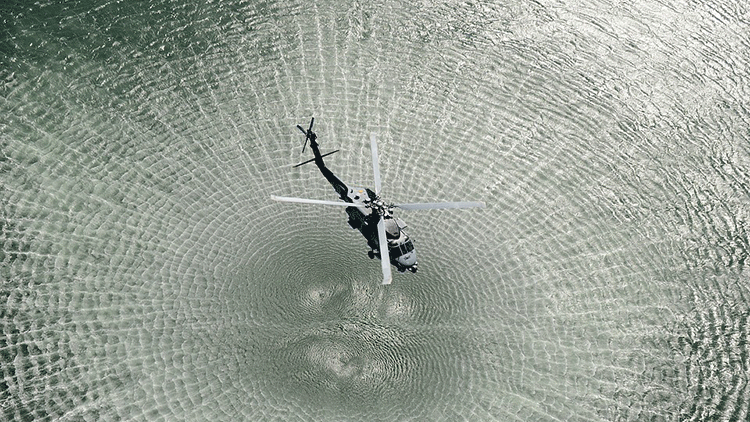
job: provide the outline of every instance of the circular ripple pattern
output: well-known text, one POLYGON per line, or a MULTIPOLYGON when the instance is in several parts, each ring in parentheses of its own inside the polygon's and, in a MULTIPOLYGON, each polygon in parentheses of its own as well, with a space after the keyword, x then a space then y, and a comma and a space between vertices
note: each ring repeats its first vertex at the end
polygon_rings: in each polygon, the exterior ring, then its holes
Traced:
POLYGON ((4 26, 0 36, 0 414, 4 420, 364 420, 747 420, 750 399, 747 331, 750 177, 747 7, 728 2, 524 2, 497 4, 462 2, 280 2, 151 0, 144 2, 37 2, 29 6, 0 6, 4 26), (314 167, 289 168, 303 159, 295 126, 314 116, 322 149, 342 148, 328 163, 345 182, 370 186, 369 132, 378 132, 385 197, 396 202, 484 200, 487 209, 403 213, 420 255, 420 273, 396 275, 393 286, 381 287, 379 262, 366 259, 366 242, 346 225, 342 210, 273 203, 270 194, 334 199, 333 192, 314 167))

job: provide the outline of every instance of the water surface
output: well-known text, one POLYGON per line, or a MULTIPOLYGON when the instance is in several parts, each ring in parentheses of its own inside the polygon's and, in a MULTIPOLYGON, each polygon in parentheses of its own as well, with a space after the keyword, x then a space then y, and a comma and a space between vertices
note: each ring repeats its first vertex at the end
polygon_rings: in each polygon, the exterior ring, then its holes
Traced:
POLYGON ((87 1, 0 6, 0 314, 0 413, 7 420, 531 420, 746 420, 748 412, 748 229, 750 197, 748 7, 729 2, 413 2, 155 1, 138 2, 87 1), (394 285, 380 286, 380 262, 367 260, 365 241, 346 225, 343 210, 275 203, 270 194, 334 200, 335 193, 313 166, 288 167, 306 159, 296 126, 314 117, 323 151, 341 148, 328 164, 348 184, 372 186, 368 133, 378 132, 385 199, 396 202, 483 200, 487 209, 403 213, 420 254, 420 273, 395 275, 394 285))

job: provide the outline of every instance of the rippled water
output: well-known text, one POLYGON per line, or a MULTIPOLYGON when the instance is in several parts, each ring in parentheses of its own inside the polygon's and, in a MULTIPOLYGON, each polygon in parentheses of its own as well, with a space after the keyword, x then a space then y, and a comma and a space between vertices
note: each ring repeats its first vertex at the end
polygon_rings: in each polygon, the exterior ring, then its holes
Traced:
POLYGON ((143 2, 47 2, 0 6, 0 314, 0 414, 7 420, 365 420, 747 420, 750 403, 748 225, 750 209, 749 7, 741 2, 655 1, 617 2, 281 2, 155 0, 143 2), (380 262, 367 259, 365 241, 347 226, 342 210, 270 202, 270 194, 334 200, 335 194, 314 167, 289 168, 304 159, 295 125, 307 122, 313 115, 323 150, 342 149, 328 165, 346 182, 372 186, 368 133, 378 132, 386 199, 394 201, 483 200, 488 209, 402 213, 420 250, 420 273, 396 275, 393 286, 380 286, 380 262))

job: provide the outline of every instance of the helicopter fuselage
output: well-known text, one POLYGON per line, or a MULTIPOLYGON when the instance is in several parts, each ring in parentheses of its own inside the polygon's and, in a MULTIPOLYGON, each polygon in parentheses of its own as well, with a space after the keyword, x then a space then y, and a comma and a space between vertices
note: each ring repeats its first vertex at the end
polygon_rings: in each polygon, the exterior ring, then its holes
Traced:
POLYGON ((346 207, 348 222, 351 227, 358 230, 366 239, 371 250, 367 253, 370 258, 380 257, 380 249, 377 225, 382 214, 386 232, 390 261, 400 272, 408 271, 417 272, 417 260, 413 242, 405 230, 406 224, 399 218, 393 216, 391 211, 373 191, 367 188, 348 186, 336 176, 325 165, 314 136, 310 140, 310 146, 315 156, 314 162, 324 176, 336 191, 342 200, 357 206, 346 207))

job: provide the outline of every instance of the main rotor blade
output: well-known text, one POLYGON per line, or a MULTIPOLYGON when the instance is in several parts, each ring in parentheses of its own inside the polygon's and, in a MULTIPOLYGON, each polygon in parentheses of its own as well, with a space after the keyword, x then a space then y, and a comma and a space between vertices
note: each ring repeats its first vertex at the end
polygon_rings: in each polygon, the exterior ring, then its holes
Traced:
POLYGON ((297 127, 302 133, 307 135, 307 132, 299 125, 297 125, 297 127))
POLYGON ((299 203, 309 204, 341 206, 346 207, 350 207, 367 208, 363 205, 344 202, 340 202, 321 200, 308 199, 292 197, 281 197, 272 195, 271 199, 282 202, 299 203))
POLYGON ((384 223, 382 215, 379 220, 377 225, 379 241, 379 245, 381 262, 383 277, 382 285, 387 285, 391 283, 392 279, 390 258, 389 255, 389 250, 384 223))
POLYGON ((375 193, 379 195, 381 188, 381 180, 379 166, 379 160, 376 139, 376 135, 373 131, 371 134, 371 146, 373 167, 375 188, 375 193))
POLYGON ((400 204, 394 204, 394 206, 405 210, 414 210, 437 209, 454 209, 477 208, 484 208, 485 204, 481 202, 438 202, 436 203, 422 203, 400 204))

